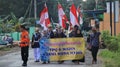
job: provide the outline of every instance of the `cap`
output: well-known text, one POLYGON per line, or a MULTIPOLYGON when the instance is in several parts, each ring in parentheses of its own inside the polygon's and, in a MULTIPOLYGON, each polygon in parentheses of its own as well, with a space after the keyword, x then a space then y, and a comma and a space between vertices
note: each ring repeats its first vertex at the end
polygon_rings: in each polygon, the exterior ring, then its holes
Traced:
POLYGON ((36 26, 35 31, 39 31, 39 28, 37 27, 36 26))
POLYGON ((25 24, 21 24, 20 27, 24 29, 26 29, 26 28, 25 24))
POLYGON ((48 28, 51 28, 53 26, 50 24, 49 23, 48 28))

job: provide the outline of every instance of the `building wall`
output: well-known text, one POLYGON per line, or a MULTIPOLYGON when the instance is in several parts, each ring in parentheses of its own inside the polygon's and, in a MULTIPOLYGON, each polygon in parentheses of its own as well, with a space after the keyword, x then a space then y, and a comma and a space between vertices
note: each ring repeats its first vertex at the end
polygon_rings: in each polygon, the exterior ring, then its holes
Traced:
MULTIPOLYGON (((110 14, 108 13, 104 13, 104 20, 100 22, 100 27, 99 25, 100 28, 101 33, 102 31, 107 30, 110 32, 110 14)), ((120 16, 119 18, 119 22, 116 23, 116 33, 117 35, 120 34, 120 16)), ((112 34, 114 34, 114 15, 112 15, 112 34)))

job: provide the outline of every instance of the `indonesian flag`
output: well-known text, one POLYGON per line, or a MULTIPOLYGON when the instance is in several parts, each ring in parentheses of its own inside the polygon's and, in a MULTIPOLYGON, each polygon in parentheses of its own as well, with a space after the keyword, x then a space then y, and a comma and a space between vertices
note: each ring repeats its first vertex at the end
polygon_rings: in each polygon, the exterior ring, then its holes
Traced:
POLYGON ((68 21, 64 11, 63 10, 63 9, 60 3, 58 5, 58 12, 59 22, 60 26, 63 26, 61 27, 65 29, 66 27, 66 22, 68 21))
POLYGON ((78 17, 76 8, 74 4, 72 4, 72 6, 70 8, 70 22, 72 25, 73 26, 78 25, 79 27, 78 17))
POLYGON ((83 24, 82 12, 81 14, 80 12, 80 19, 79 23, 82 24, 83 24))
POLYGON ((46 3, 44 7, 44 8, 40 14, 40 23, 44 28, 44 30, 47 30, 48 26, 50 23, 50 21, 48 13, 48 9, 46 5, 46 3))
POLYGON ((79 24, 83 24, 82 13, 80 7, 81 6, 78 6, 77 11, 77 15, 80 19, 79 20, 79 24))

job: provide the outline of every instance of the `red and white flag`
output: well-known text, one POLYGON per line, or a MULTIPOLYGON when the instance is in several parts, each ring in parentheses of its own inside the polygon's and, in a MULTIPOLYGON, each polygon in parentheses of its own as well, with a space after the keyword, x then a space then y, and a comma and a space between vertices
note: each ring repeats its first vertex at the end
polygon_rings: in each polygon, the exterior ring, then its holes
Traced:
POLYGON ((61 27, 65 29, 66 27, 66 23, 68 20, 65 14, 65 12, 64 12, 62 7, 60 3, 58 3, 58 12, 59 22, 60 26, 63 26, 61 27))
POLYGON ((41 11, 40 16, 40 23, 44 28, 44 30, 47 30, 48 26, 50 23, 50 21, 48 13, 48 9, 45 3, 44 9, 41 11))
POLYGON ((72 25, 73 26, 78 25, 79 27, 78 17, 76 8, 74 4, 72 4, 72 6, 70 8, 70 22, 72 25))
POLYGON ((82 12, 81 14, 80 12, 80 19, 79 23, 82 24, 83 24, 82 12))
POLYGON ((83 24, 82 12, 81 11, 80 6, 78 6, 77 11, 77 15, 80 19, 79 20, 79 24, 83 24))

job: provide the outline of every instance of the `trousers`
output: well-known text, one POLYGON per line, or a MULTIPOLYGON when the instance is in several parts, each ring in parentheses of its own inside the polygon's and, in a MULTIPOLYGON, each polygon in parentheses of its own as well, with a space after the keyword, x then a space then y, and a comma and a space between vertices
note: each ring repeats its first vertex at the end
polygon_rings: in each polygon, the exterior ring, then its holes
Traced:
POLYGON ((96 63, 97 60, 97 52, 98 54, 99 47, 95 47, 93 45, 91 49, 93 59, 96 63))
POLYGON ((34 48, 34 56, 35 60, 39 60, 40 58, 40 48, 34 48))
POLYGON ((29 52, 29 46, 25 46, 27 47, 21 47, 21 56, 24 63, 26 64, 28 60, 29 52))

